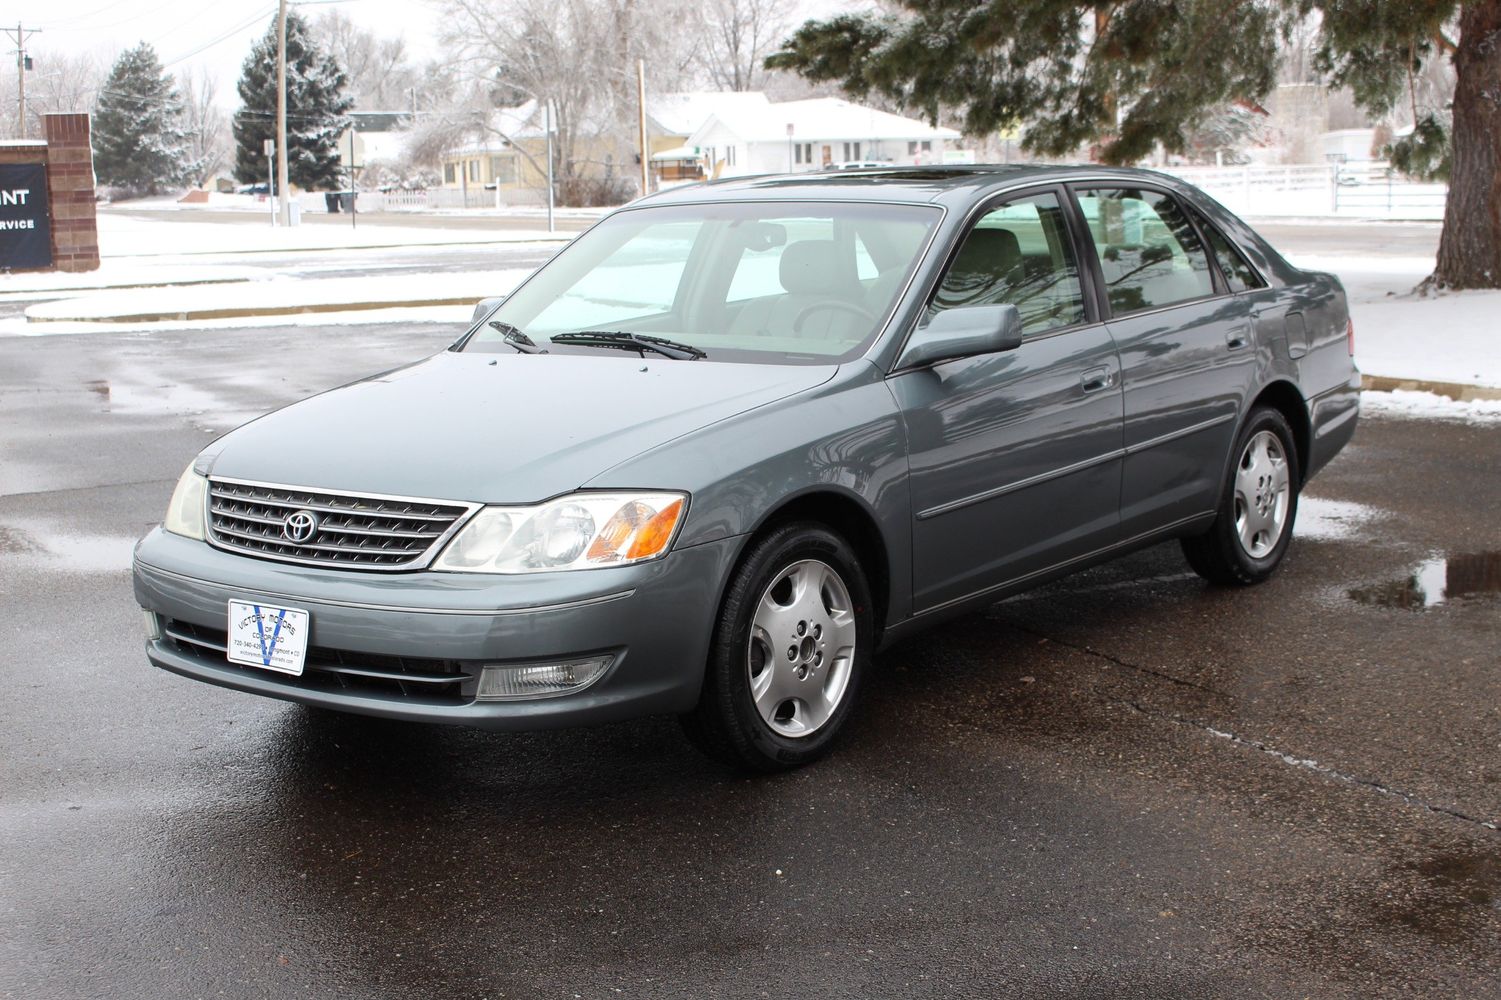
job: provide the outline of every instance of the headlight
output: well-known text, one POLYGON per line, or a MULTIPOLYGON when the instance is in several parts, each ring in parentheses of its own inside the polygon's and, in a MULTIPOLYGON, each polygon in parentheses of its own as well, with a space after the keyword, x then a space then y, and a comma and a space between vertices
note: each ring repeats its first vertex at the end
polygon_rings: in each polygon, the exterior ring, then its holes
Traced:
POLYGON ((577 493, 534 507, 485 507, 450 542, 432 568, 441 571, 514 574, 594 568, 641 562, 662 556, 670 546, 685 511, 687 496, 680 493, 577 493))
POLYGON ((205 503, 207 492, 207 478, 198 475, 190 465, 181 476, 171 497, 163 525, 167 531, 198 540, 205 539, 205 503))

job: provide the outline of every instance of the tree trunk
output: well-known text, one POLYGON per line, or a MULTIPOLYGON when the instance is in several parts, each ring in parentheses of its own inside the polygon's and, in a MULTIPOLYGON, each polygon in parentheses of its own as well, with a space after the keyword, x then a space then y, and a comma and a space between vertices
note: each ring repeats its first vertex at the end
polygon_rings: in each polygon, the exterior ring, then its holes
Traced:
POLYGON ((1453 107, 1451 180, 1433 283, 1448 288, 1501 288, 1501 0, 1474 0, 1463 7, 1454 62, 1457 76, 1453 107))

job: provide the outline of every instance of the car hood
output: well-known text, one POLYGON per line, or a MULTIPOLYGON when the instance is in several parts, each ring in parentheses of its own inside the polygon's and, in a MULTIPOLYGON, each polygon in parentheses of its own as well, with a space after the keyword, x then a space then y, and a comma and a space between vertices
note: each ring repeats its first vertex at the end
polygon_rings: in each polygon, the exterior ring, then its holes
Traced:
MULTIPOLYGON (((353 492, 493 503, 532 503, 572 490, 624 460, 704 426, 824 383, 838 366, 777 366, 584 355, 504 355, 446 352, 426 360, 335 389, 268 414, 226 435, 207 450, 199 464, 216 477, 353 492)), ((641 487, 672 488, 673 483, 641 483, 641 487)))

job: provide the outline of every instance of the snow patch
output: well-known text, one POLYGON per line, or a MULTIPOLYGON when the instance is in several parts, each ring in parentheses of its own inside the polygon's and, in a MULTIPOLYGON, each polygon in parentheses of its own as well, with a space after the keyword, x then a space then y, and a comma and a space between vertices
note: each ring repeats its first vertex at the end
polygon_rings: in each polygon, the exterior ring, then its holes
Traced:
POLYGON ((1386 511, 1355 502, 1334 500, 1304 495, 1300 499, 1294 527, 1295 536, 1301 539, 1317 541, 1337 541, 1360 537, 1371 523, 1390 516, 1386 511))
POLYGON ((1479 426, 1501 426, 1501 400, 1484 400, 1456 401, 1445 396, 1423 391, 1395 390, 1390 392, 1363 392, 1361 398, 1362 415, 1417 419, 1456 421, 1479 426))

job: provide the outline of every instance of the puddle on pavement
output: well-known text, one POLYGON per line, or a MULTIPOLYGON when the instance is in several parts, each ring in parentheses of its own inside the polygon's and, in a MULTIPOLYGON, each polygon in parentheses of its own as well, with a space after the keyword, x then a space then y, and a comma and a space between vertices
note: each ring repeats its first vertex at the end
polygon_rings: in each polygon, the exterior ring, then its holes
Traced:
POLYGON ((38 552, 41 548, 31 535, 19 529, 0 524, 0 553, 19 553, 26 554, 38 552))
POLYGON ((1436 853, 1415 864, 1404 866, 1404 874, 1416 876, 1417 884, 1403 894, 1406 898, 1386 904, 1383 908, 1386 917, 1436 940, 1451 942, 1462 940, 1476 932, 1486 919, 1485 912, 1501 908, 1501 854, 1461 850, 1436 853))
POLYGON ((127 569, 131 566, 136 539, 122 536, 94 535, 71 535, 47 531, 25 530, 12 526, 0 525, 0 564, 13 560, 33 570, 84 573, 114 572, 127 569))
POLYGON ((1347 591, 1347 597, 1359 603, 1382 607, 1422 610, 1458 599, 1501 593, 1501 551, 1434 557, 1419 564, 1405 577, 1347 591))

